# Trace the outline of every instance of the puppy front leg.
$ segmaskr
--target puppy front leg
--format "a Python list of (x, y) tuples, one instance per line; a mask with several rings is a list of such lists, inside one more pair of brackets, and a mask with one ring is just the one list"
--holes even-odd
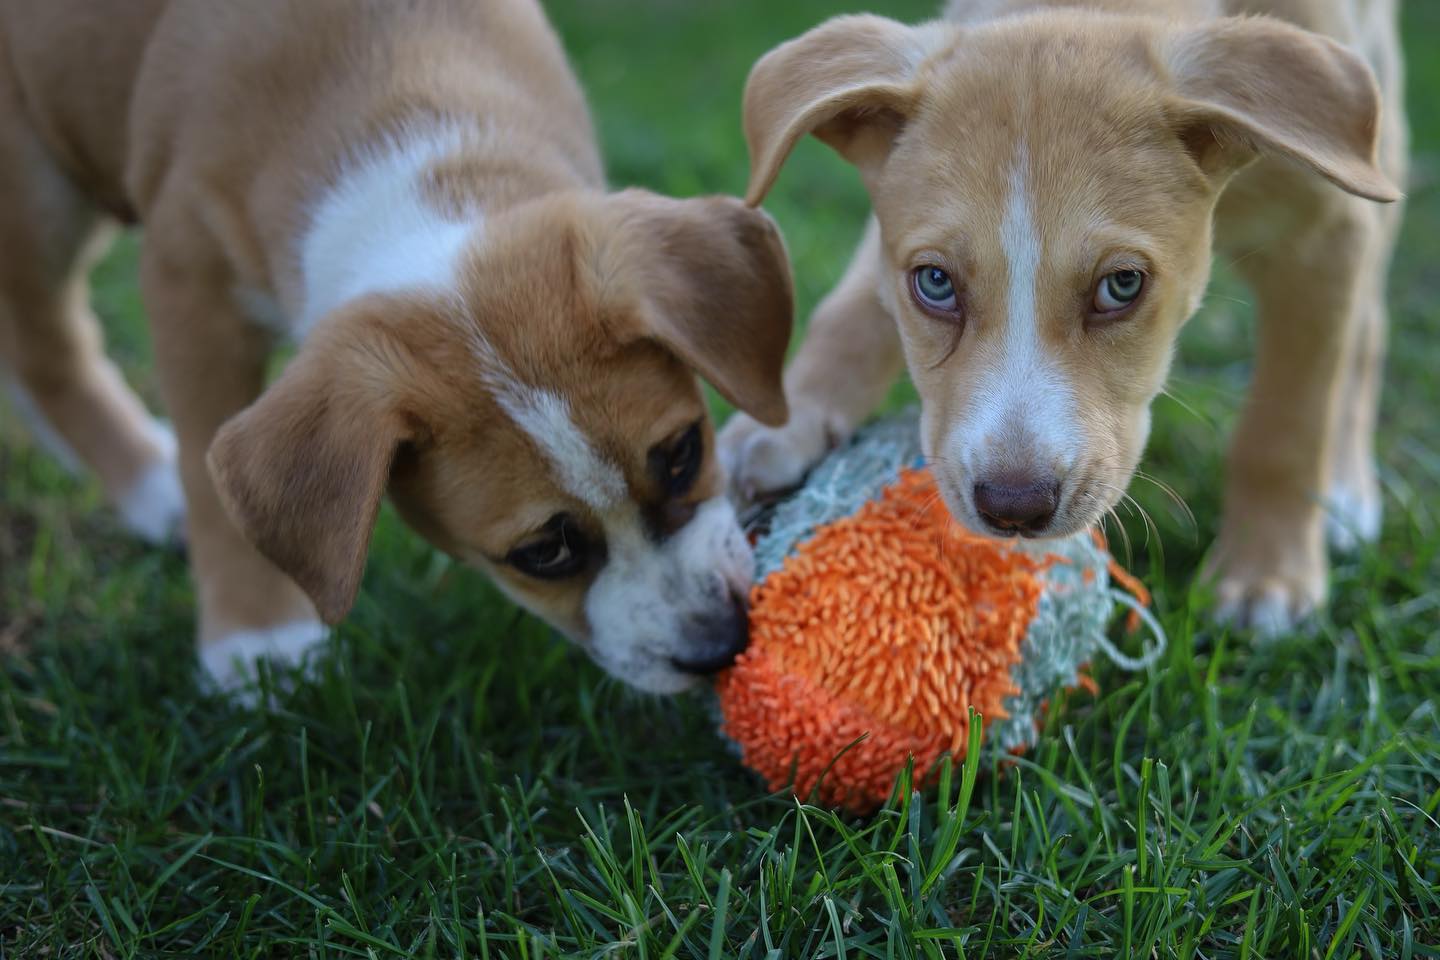
[(1317, 199), (1313, 218), (1288, 245), (1277, 244), (1238, 263), (1255, 292), (1258, 306), (1258, 351), (1252, 386), (1231, 450), (1220, 534), (1207, 561), (1207, 572), (1216, 579), (1218, 617), (1271, 634), (1283, 631), (1324, 604), (1328, 570), (1323, 532), (1329, 459), (1336, 447), (1340, 390), (1358, 340), (1354, 331), (1361, 318), (1366, 277), (1374, 269), (1378, 214), (1358, 199), (1331, 196)]
[(1348, 553), (1379, 538), (1382, 513), (1381, 494), (1374, 447), (1374, 436), (1378, 417), (1388, 323), (1386, 288), (1390, 258), (1394, 248), (1402, 213), (1401, 203), (1375, 210), (1378, 223), (1374, 262), (1365, 279), (1357, 309), (1359, 314), (1340, 397), (1336, 441), (1331, 452), (1326, 501), (1326, 536), (1332, 549)]
[(261, 656), (295, 662), (326, 634), (307, 595), (244, 540), (226, 514), (218, 498), (206, 464), (206, 452), (219, 426), (252, 402), (263, 389), (266, 362), (270, 352), (269, 337), (244, 317), (232, 302), (226, 269), (165, 250), (156, 235), (164, 233), (152, 225), (142, 261), (142, 288), (152, 324), (160, 383), (176, 427), (181, 475), (189, 511), (188, 528), (189, 556), (199, 604), (198, 646), (202, 667), (225, 689), (239, 684)]
[(872, 215), (845, 275), (814, 311), (803, 342), (785, 374), (785, 388), (790, 410), (789, 420), (782, 427), (766, 427), (738, 412), (726, 423), (719, 437), (720, 456), (728, 471), (733, 489), (747, 500), (792, 488), (831, 447), (847, 438), (882, 401), (904, 364), (897, 324), (878, 297), (879, 286), (883, 281), (883, 262), (878, 225)]
[[(1387, 287), (1390, 263), (1397, 242), (1406, 204), (1404, 200), (1372, 209), (1377, 221), (1373, 247), (1374, 259), (1367, 274), (1359, 305), (1360, 317), (1354, 332), (1356, 343), (1344, 381), (1336, 441), (1332, 451), (1327, 496), (1326, 534), (1332, 549), (1345, 553), (1379, 538), (1382, 515), (1382, 500), (1374, 447), (1388, 331)], [(1374, 63), (1383, 99), (1377, 155), (1379, 166), (1392, 183), (1403, 187), (1409, 179), (1409, 132), (1406, 114), (1399, 42), (1393, 27), (1381, 33)], [(1393, 20), (1394, 9), (1381, 14)]]

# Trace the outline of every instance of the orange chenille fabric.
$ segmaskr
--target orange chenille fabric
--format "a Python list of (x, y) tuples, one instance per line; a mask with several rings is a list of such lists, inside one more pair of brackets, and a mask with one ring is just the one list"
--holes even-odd
[(817, 787), (820, 802), (864, 813), (883, 804), (907, 759), (913, 755), (917, 780), (929, 776), (941, 754), (963, 755), (971, 706), (986, 718), (1005, 717), (1004, 700), (1017, 691), (1011, 671), (1043, 590), (1039, 573), (1049, 561), (1022, 553), (1003, 542), (971, 535), (951, 519), (927, 470), (908, 470), (877, 499), (850, 516), (826, 525), (756, 587), (751, 597), (751, 645), (717, 682), (726, 734), (740, 746), (745, 763), (762, 774), (774, 791), (793, 781), (796, 795), (806, 799)]

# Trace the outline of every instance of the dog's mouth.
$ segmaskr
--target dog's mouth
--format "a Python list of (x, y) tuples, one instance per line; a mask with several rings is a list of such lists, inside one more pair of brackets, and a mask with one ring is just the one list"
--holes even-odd
[(708, 676), (731, 666), (736, 658), (749, 644), (748, 606), (744, 592), (731, 585), (726, 609), (711, 612), (699, 618), (686, 630), (687, 640), (683, 650), (668, 657), (669, 665), (681, 673), (696, 676)]
[(731, 665), (749, 644), (749, 624), (746, 592), (727, 580), (724, 595), (719, 601), (679, 610), (653, 608), (636, 612), (639, 619), (612, 625), (600, 632), (592, 632), (579, 643), (593, 661), (612, 676), (641, 691), (660, 694), (675, 694), (702, 684)]

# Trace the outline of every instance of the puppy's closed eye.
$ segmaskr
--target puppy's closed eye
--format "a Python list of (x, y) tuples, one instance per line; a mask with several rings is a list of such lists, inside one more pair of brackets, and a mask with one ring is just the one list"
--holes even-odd
[(651, 469), (668, 498), (681, 498), (691, 491), (699, 475), (704, 456), (704, 440), (700, 422), (696, 421), (688, 427), (673, 441), (652, 450), (649, 456)]
[(571, 576), (585, 567), (593, 552), (590, 543), (573, 519), (568, 514), (556, 514), (546, 525), (539, 534), (510, 551), (505, 561), (527, 576), (545, 580), (556, 580)]

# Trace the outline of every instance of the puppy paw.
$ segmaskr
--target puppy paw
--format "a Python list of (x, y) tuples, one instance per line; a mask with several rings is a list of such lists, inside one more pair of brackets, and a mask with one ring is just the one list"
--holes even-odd
[(1374, 467), (1333, 478), (1327, 499), (1325, 525), (1326, 539), (1330, 546), (1339, 553), (1353, 553), (1365, 544), (1376, 542), (1380, 536), (1382, 513), (1382, 498)]
[(186, 505), (178, 469), (176, 441), (169, 427), (157, 421), (153, 427), (154, 440), (161, 453), (160, 457), (144, 469), (128, 490), (117, 498), (116, 507), (123, 525), (138, 537), (152, 544), (163, 545), (183, 540)]
[(1269, 638), (1288, 632), (1316, 613), (1325, 604), (1327, 571), (1318, 529), (1267, 537), (1259, 534), (1256, 526), (1244, 535), (1222, 533), (1207, 561), (1205, 575), (1214, 582), (1215, 598), (1214, 619), (1219, 623), (1253, 631), (1259, 636)]
[(1262, 638), (1273, 638), (1292, 631), (1312, 616), (1324, 604), (1324, 590), (1316, 590), (1313, 586), (1274, 580), (1255, 582), (1244, 579), (1222, 578), (1216, 584), (1216, 605), (1213, 615), (1216, 622), (1243, 630), (1250, 630)]
[(325, 641), (329, 631), (321, 622), (313, 620), (301, 620), (273, 627), (234, 631), (199, 649), (199, 660), (203, 671), (220, 690), (231, 694), (251, 684), (258, 676), (258, 662), (265, 658), (278, 666), (290, 667), (303, 664), (311, 653)]
[(818, 408), (797, 405), (792, 408), (790, 419), (781, 427), (766, 427), (741, 412), (732, 416), (721, 431), (717, 440), (720, 460), (728, 473), (731, 490), (742, 503), (748, 503), (781, 493), (798, 485), (811, 468), (837, 443), (850, 432)]

